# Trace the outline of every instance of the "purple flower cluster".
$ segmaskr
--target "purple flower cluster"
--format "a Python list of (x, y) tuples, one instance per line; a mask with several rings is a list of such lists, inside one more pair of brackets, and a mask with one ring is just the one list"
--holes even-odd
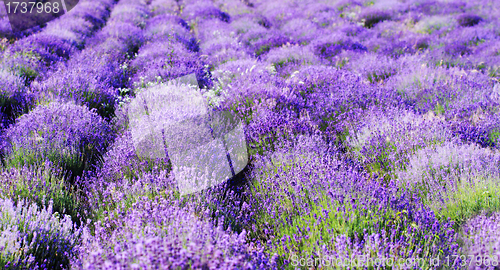
[[(68, 58), (76, 52), (83, 48), (87, 39), (89, 39), (98, 27), (102, 26), (114, 2), (110, 0), (84, 1), (65, 15), (51, 22), (41, 31), (18, 40), (4, 51), (1, 60), (1, 70), (5, 77), (2, 79), (3, 85), (1, 89), (1, 101), (2, 123), (5, 128), (14, 122), (15, 118), (29, 111), (35, 105), (35, 101), (41, 95), (39, 91), (27, 88), (31, 82), (45, 74), (51, 67), (47, 65), (55, 65), (60, 61)], [(10, 73), (16, 76), (6, 75)], [(22, 84), (18, 83), (21, 78)]]
[(60, 64), (35, 84), (36, 89), (47, 99), (55, 99), (72, 100), (79, 104), (86, 105), (91, 108), (95, 108), (100, 115), (106, 118), (112, 118), (116, 104), (117, 88), (126, 87), (129, 73), (127, 69), (128, 59), (127, 55), (133, 55), (144, 42), (143, 32), (142, 28), (146, 17), (149, 13), (145, 2), (125, 1), (120, 1), (112, 11), (106, 25), (90, 39), (84, 50), (74, 56), (68, 61)]
[[(244, 14), (245, 8), (231, 3), (220, 6), (232, 16), (229, 25), (213, 18), (206, 25), (215, 25), (216, 31), (199, 22), (194, 23), (201, 43), (201, 53), (206, 49), (214, 67), (215, 88), (205, 94), (216, 104), (237, 111), (247, 122), (247, 140), (252, 152), (265, 156), (275, 151), (281, 138), (291, 140), (297, 136), (318, 133), (328, 142), (339, 147), (343, 160), (367, 174), (361, 182), (374, 187), (381, 182), (381, 188), (393, 187), (388, 196), (403, 196), (413, 208), (432, 216), (448, 242), (443, 244), (452, 253), (458, 248), (453, 230), (459, 225), (448, 223), (425, 203), (432, 201), (426, 195), (443, 199), (437, 194), (453, 193), (454, 187), (465, 181), (474, 186), (474, 179), (497, 176), (496, 154), (480, 147), (496, 147), (497, 137), (495, 87), (486, 72), (477, 72), (476, 67), (463, 57), (483, 54), (482, 43), (499, 38), (484, 23), (496, 24), (490, 15), (475, 15), (477, 4), (443, 3), (442, 9), (433, 4), (411, 3), (392, 5), (379, 2), (368, 8), (353, 1), (346, 1), (333, 6), (308, 3), (262, 2), (252, 3), (253, 13)], [(264, 180), (252, 178), (254, 191), (246, 195), (247, 201), (259, 198), (246, 214), (239, 213), (249, 221), (237, 221), (238, 227), (270, 225), (257, 232), (254, 239), (276, 243), (276, 238), (288, 236), (279, 229), (301, 234), (304, 238), (294, 235), (291, 240), (280, 240), (270, 251), (291, 252), (283, 248), (286, 242), (303, 253), (308, 240), (316, 247), (326, 242), (324, 238), (307, 239), (321, 230), (322, 219), (317, 212), (318, 202), (307, 187), (327, 188), (339, 180), (326, 181), (323, 173), (318, 173), (327, 184), (308, 183), (310, 178), (303, 175), (304, 168), (299, 165), (296, 178), (286, 173), (290, 166), (272, 161), (270, 167), (285, 174), (263, 173), (277, 185), (262, 186)], [(404, 248), (390, 236), (389, 229), (364, 233), (360, 230), (360, 235), (337, 239), (339, 246), (349, 246), (344, 254), (376, 254), (390, 258), (393, 251), (382, 251), (376, 245)], [(240, 48), (231, 40), (235, 34), (250, 56), (236, 60), (221, 58), (218, 54)], [(214, 53), (206, 44), (212, 39), (219, 39), (219, 33), (226, 33), (226, 46)], [(406, 219), (408, 227), (418, 235), (427, 230), (415, 220)], [(408, 259), (428, 248), (426, 237), (416, 244)], [(304, 210), (299, 219), (286, 219), (293, 211), (283, 206), (290, 204)], [(219, 216), (231, 216), (222, 202), (215, 198)], [(283, 195), (273, 192), (292, 179), (294, 190), (283, 188)], [(327, 245), (321, 252), (340, 256), (336, 249)], [(451, 162), (434, 152), (459, 156)], [(355, 241), (372, 241), (373, 251)], [(282, 216), (288, 226), (270, 223)], [(308, 164), (311, 172), (321, 171), (319, 164)], [(319, 13), (332, 14), (344, 19), (327, 19)], [(290, 151), (290, 156), (297, 157), (305, 153)], [(408, 185), (409, 180), (429, 186)], [(391, 207), (379, 206), (390, 215)], [(485, 62), (481, 63), (483, 71), (489, 70)], [(263, 209), (259, 216), (251, 209)], [(462, 144), (479, 143), (479, 146)], [(256, 166), (252, 171), (262, 171)], [(370, 216), (366, 211), (360, 215)], [(301, 196), (308, 198), (301, 202)], [(313, 254), (320, 252), (313, 248)]]
[(363, 255), (373, 258), (425, 258), (427, 252), (434, 253), (438, 250), (429, 244), (430, 239), (424, 235), (440, 237), (439, 247), (443, 252), (451, 254), (457, 250), (454, 233), (450, 223), (442, 222), (416, 197), (393, 181), (387, 185), (373, 179), (341, 160), (334, 158), (336, 151), (328, 148), (319, 138), (303, 138), (292, 144), (287, 145), (273, 153), (262, 165), (257, 165), (259, 181), (250, 200), (251, 208), (257, 211), (253, 218), (265, 226), (257, 227), (253, 223), (253, 236), (256, 240), (271, 243), (272, 250), (283, 256), (285, 265), (292, 263), (289, 255), (293, 254), (306, 258), (311, 255), (326, 256), (347, 260)]
[(58, 213), (53, 215), (51, 203), (48, 207), (39, 208), (36, 204), (31, 204), (20, 201), (15, 205), (10, 199), (0, 199), (0, 209), (2, 217), (0, 221), (2, 232), (1, 242), (2, 246), (0, 264), (3, 268), (12, 269), (64, 269), (70, 266), (70, 258), (75, 255), (73, 247), (77, 244), (80, 232), (74, 228), (70, 216), (59, 217)]
[(0, 6), (0, 37), (4, 37), (9, 36), (12, 34), (12, 31), (7, 14), (7, 10), (6, 10), (5, 6)]
[(230, 18), (229, 14), (223, 12), (219, 9), (210, 1), (186, 1), (185, 5), (182, 12), (184, 16), (189, 23), (193, 23), (195, 21), (199, 22), (199, 21), (213, 18), (223, 20), (221, 21), (228, 22)]
[(481, 148), (476, 145), (456, 145), (448, 142), (440, 146), (431, 146), (418, 150), (411, 158), (405, 171), (400, 171), (398, 177), (402, 181), (412, 185), (417, 185), (422, 192), (428, 196), (430, 200), (438, 201), (443, 199), (447, 193), (455, 191), (460, 186), (464, 184), (472, 184), (476, 181), (487, 178), (496, 178), (500, 177), (499, 162), (500, 164), (500, 157), (497, 153), (487, 149)]
[(498, 236), (500, 222), (498, 213), (494, 213), (490, 215), (483, 214), (473, 218), (467, 222), (463, 229), (464, 250), (464, 254), (471, 257), (475, 260), (470, 264), (469, 269), (491, 269), (492, 266), (495, 266), (500, 257), (499, 248), (499, 234)]
[[(190, 33), (187, 23), (174, 13), (175, 10), (166, 8), (163, 13), (156, 12), (155, 17), (150, 20), (146, 26), (146, 35), (148, 39), (147, 43), (139, 49), (136, 57), (131, 61), (130, 65), (133, 75), (129, 83), (130, 87), (143, 87), (149, 82), (167, 81), (182, 76), (193, 73), (201, 74), (203, 66), (196, 51), (198, 50), (198, 45)], [(161, 5), (174, 6), (174, 1), (154, 1), (153, 6)]]
[(100, 1), (84, 1), (78, 5), (70, 12), (66, 15), (49, 23), (41, 32), (31, 35), (16, 42), (10, 49), (11, 53), (3, 58), (8, 57), (10, 63), (15, 63), (16, 53), (22, 57), (28, 55), (34, 55), (40, 59), (40, 62), (36, 63), (34, 67), (29, 67), (35, 70), (42, 68), (44, 64), (50, 64), (70, 57), (74, 52), (83, 47), (86, 39), (91, 36), (95, 29), (104, 22), (105, 18), (109, 15), (109, 10), (114, 4), (112, 0), (104, 0)]
[[(80, 250), (80, 260), (72, 262), (73, 266), (84, 269), (146, 268), (152, 267), (162, 269), (180, 268), (207, 269), (259, 269), (271, 267), (271, 263), (258, 248), (248, 246), (245, 242), (246, 233), (234, 234), (226, 231), (220, 226), (215, 226), (201, 220), (191, 212), (182, 209), (175, 203), (162, 198), (151, 200), (147, 198), (138, 198), (130, 210), (121, 209), (119, 219), (105, 219), (103, 223), (97, 222), (94, 235), (87, 231), (83, 232)], [(109, 228), (114, 228), (110, 235)]]
[(85, 107), (68, 103), (53, 102), (47, 105), (40, 105), (29, 113), (22, 116), (17, 120), (16, 124), (10, 127), (5, 131), (3, 139), (3, 149), (6, 163), (12, 166), (19, 167), (26, 165), (38, 164), (47, 160), (61, 166), (72, 178), (82, 174), (84, 170), (90, 170), (100, 158), (105, 151), (107, 146), (112, 140), (111, 128), (99, 115)]
[(17, 76), (8, 70), (2, 69), (0, 72), (0, 91), (1, 109), (0, 113), (1, 121), (1, 129), (6, 127), (13, 122), (16, 117), (22, 114), (27, 112), (34, 100), (35, 95), (33, 93), (29, 93), (22, 79)]
[(2, 185), (1, 190), (2, 197), (11, 198), (16, 203), (20, 201), (24, 201), (30, 204), (35, 203), (40, 207), (47, 207), (50, 201), (52, 205), (52, 211), (65, 215), (70, 215), (74, 223), (77, 224), (84, 218), (86, 207), (76, 198), (76, 194), (72, 193), (72, 187), (64, 180), (64, 173), (61, 169), (49, 162), (44, 162), (46, 163), (36, 168), (26, 166), (19, 169), (15, 168), (4, 169), (0, 174), (0, 181)]

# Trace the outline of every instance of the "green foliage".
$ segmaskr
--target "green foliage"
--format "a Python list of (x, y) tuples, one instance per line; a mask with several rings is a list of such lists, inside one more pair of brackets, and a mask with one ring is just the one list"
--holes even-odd
[(439, 218), (443, 220), (450, 220), (454, 221), (454, 228), (457, 230), (469, 219), (483, 212), (491, 213), (500, 211), (500, 186), (498, 179), (484, 178), (477, 178), (470, 182), (466, 181), (461, 181), (457, 187), (445, 194), (442, 202), (428, 202), (432, 209), (437, 213)]
[(488, 76), (493, 77), (491, 78), (495, 78), (499, 80), (500, 80), (500, 66), (496, 66), (492, 67), (489, 67), (488, 70)]
[(260, 47), (255, 51), (255, 55), (258, 57), (270, 51), (271, 47), (269, 44), (265, 44)]
[(391, 73), (393, 72), (386, 71), (384, 72), (374, 72), (368, 73), (367, 78), (370, 83), (381, 83), (385, 80), (395, 74)]
[(22, 176), (12, 180), (11, 184), (2, 190), (1, 196), (7, 198), (12, 198), (16, 202), (22, 200), (36, 203), (40, 208), (48, 207), (48, 202), (52, 200), (54, 213), (58, 213), (61, 215), (70, 215), (74, 224), (75, 223), (80, 224), (80, 219), (85, 219), (87, 208), (77, 197), (76, 190), (65, 181), (63, 177), (57, 177), (49, 172), (45, 172), (36, 179), (28, 179)]
[[(95, 161), (100, 160), (100, 156), (96, 156), (93, 150), (93, 144), (87, 144), (82, 147), (80, 155), (73, 149), (67, 148), (63, 150), (52, 147), (43, 156), (38, 151), (34, 150), (13, 147), (12, 152), (5, 159), (6, 167), (12, 167), (20, 169), (25, 166), (34, 166), (41, 165), (48, 161), (63, 169), (67, 174), (67, 178), (73, 178), (81, 174), (86, 170), (90, 170), (92, 165), (96, 162), (88, 162), (88, 160)], [(84, 157), (94, 156), (86, 161), (85, 161)]]
[(341, 58), (336, 60), (335, 65), (337, 68), (341, 69), (349, 63), (349, 58), (347, 57), (343, 57)]
[(38, 76), (39, 75), (37, 71), (33, 70), (31, 67), (27, 66), (21, 66), (17, 68), (17, 72), (19, 76), (20, 77), (24, 79), (24, 82), (26, 86), (29, 86)]
[(437, 115), (443, 115), (445, 111), (445, 107), (438, 102), (437, 103), (434, 109), (434, 113)]
[(95, 109), (98, 114), (105, 119), (112, 119), (115, 115), (115, 109), (117, 101), (113, 97), (109, 96), (104, 96), (92, 91), (82, 91), (81, 94), (83, 99), (83, 103), (87, 105), (91, 109)]

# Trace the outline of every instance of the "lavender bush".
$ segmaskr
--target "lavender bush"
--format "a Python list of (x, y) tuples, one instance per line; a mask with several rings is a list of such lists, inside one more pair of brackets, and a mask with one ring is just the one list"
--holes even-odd
[(404, 188), (398, 189), (394, 182), (384, 187), (380, 181), (366, 184), (367, 178), (355, 168), (343, 165), (341, 160), (337, 160), (325, 152), (331, 152), (316, 142), (303, 139), (296, 144), (276, 152), (262, 169), (262, 177), (252, 189), (252, 203), (266, 206), (257, 211), (256, 219), (263, 227), (258, 228), (252, 225), (253, 230), (258, 232), (252, 235), (265, 243), (275, 252), (282, 256), (282, 267), (292, 267), (291, 255), (306, 259), (310, 256), (332, 256), (345, 261), (361, 255), (390, 258), (398, 258), (402, 255), (406, 258), (421, 257), (427, 252), (434, 253), (430, 239), (418, 235), (436, 235), (440, 240), (439, 245), (446, 254), (456, 252), (457, 246), (449, 223), (442, 223), (435, 217), (433, 212), (409, 194)]
[(5, 163), (11, 166), (18, 167), (36, 164), (48, 160), (61, 166), (72, 178), (80, 175), (86, 170), (90, 170), (98, 161), (113, 138), (109, 126), (99, 115), (85, 107), (67, 103), (54, 102), (47, 105), (40, 105), (29, 113), (20, 117), (15, 125), (11, 126), (4, 134)]
[[(89, 40), (86, 48), (66, 62), (61, 63), (47, 74), (35, 82), (35, 87), (46, 96), (56, 96), (64, 100), (72, 100), (79, 104), (84, 104), (91, 108), (95, 108), (100, 115), (107, 119), (112, 118), (116, 105), (117, 88), (126, 87), (130, 73), (126, 69), (128, 60), (144, 42), (144, 38), (141, 27), (144, 27), (144, 20), (148, 13), (143, 2), (132, 3), (125, 1), (117, 4), (109, 19), (108, 23)], [(93, 79), (82, 79), (87, 76)], [(123, 31), (127, 35), (121, 35)]]
[(49, 162), (47, 162), (41, 166), (36, 168), (26, 166), (19, 169), (15, 168), (11, 168), (2, 170), (0, 178), (2, 185), (1, 197), (10, 198), (16, 203), (23, 201), (30, 204), (35, 204), (39, 207), (48, 207), (50, 202), (53, 211), (57, 212), (61, 215), (69, 215), (74, 224), (81, 224), (81, 221), (89, 214), (88, 209), (78, 196), (79, 195), (75, 188), (71, 186), (65, 181), (64, 174), (60, 168)]
[(1, 78), (0, 95), (1, 120), (1, 124), (3, 128), (7, 127), (14, 122), (14, 119), (23, 114), (29, 111), (34, 104), (35, 94), (29, 92), (25, 86), (23, 80), (7, 70), (1, 70), (0, 73)]
[(66, 269), (69, 265), (69, 261), (75, 253), (74, 248), (78, 241), (79, 231), (74, 229), (70, 218), (67, 216), (60, 218), (58, 214), (53, 214), (51, 204), (46, 208), (39, 208), (35, 204), (31, 204), (20, 201), (15, 205), (10, 199), (0, 199), (2, 215), (1, 223), (2, 229), (2, 242), (3, 248), (1, 254), (0, 264), (4, 267), (17, 269), (21, 268), (40, 269)]

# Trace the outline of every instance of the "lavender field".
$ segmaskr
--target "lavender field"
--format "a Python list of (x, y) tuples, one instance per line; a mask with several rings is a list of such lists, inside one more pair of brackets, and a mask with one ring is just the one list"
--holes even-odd
[[(490, 269), (500, 269), (500, 2), (496, 0), (113, 0), (82, 0), (68, 13), (43, 25), (18, 33), (12, 32), (4, 5), (0, 6), (0, 269)], [(173, 158), (145, 156), (137, 151), (130, 115), (135, 100), (149, 89), (175, 88), (182, 97), (183, 89), (196, 89), (210, 113), (228, 113), (242, 123), (247, 154), (242, 169), (220, 183), (188, 194), (180, 189)], [(164, 109), (162, 118), (179, 117), (174, 109)]]

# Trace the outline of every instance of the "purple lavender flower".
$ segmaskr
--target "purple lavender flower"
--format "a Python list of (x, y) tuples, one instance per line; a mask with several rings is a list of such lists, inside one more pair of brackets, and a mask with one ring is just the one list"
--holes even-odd
[(293, 19), (284, 24), (281, 29), (290, 39), (297, 43), (302, 44), (306, 44), (319, 35), (321, 35), (318, 30), (316, 25), (312, 22), (308, 20), (300, 19)]
[(126, 22), (118, 21), (108, 23), (104, 29), (91, 41), (89, 45), (94, 47), (103, 40), (110, 39), (117, 39), (117, 41), (124, 44), (127, 48), (131, 48), (131, 50), (138, 47), (143, 41), (142, 33), (142, 29), (130, 23)]
[(7, 12), (5, 6), (0, 6), (0, 36), (9, 36), (12, 32), (12, 30), (8, 19)]
[[(337, 258), (350, 259), (356, 256), (365, 255), (374, 259), (378, 257), (414, 259), (424, 256), (423, 249), (435, 254), (436, 250), (426, 245), (428, 238), (417, 235), (424, 234), (440, 235), (440, 245), (445, 253), (457, 252), (456, 237), (450, 223), (439, 221), (433, 212), (423, 205), (421, 201), (404, 188), (398, 188), (397, 183), (391, 182), (386, 185), (366, 175), (356, 167), (351, 167), (335, 157), (336, 150), (331, 148), (319, 138), (300, 138), (285, 142), (273, 153), (259, 158), (255, 171), (257, 180), (251, 188), (252, 192), (251, 204), (258, 208), (255, 220), (261, 220), (265, 225), (251, 235), (267, 242), (270, 249), (282, 256), (282, 266), (295, 265), (290, 259), (290, 253), (302, 259), (309, 255), (315, 258), (327, 255)], [(406, 253), (417, 246), (422, 248), (414, 253)], [(358, 229), (355, 224), (371, 224)]]
[(69, 259), (76, 254), (73, 248), (76, 244), (79, 231), (74, 231), (73, 225), (69, 216), (60, 217), (52, 213), (52, 203), (48, 207), (39, 208), (35, 204), (31, 204), (20, 201), (15, 205), (10, 199), (0, 199), (0, 206), (3, 218), (1, 219), (2, 231), (2, 238), (1, 240), (3, 248), (1, 252), (2, 256), (0, 260), (1, 267), (27, 268), (37, 269), (43, 267), (54, 269), (63, 269), (69, 266)]
[(313, 2), (315, 3), (306, 3), (303, 8), (305, 9), (305, 13), (308, 14), (308, 19), (315, 23), (320, 27), (325, 28), (330, 26), (334, 23), (339, 23), (343, 22), (339, 15), (339, 11), (332, 5), (324, 3), (319, 3)]
[(9, 72), (5, 70), (0, 70), (0, 101), (1, 124), (4, 129), (14, 122), (15, 118), (25, 113), (33, 106), (35, 97), (34, 93), (29, 93), (25, 87), (24, 81), (20, 78)]
[(462, 239), (465, 242), (463, 248), (464, 253), (474, 258), (473, 263), (468, 269), (486, 269), (490, 267), (490, 264), (496, 262), (500, 258), (499, 247), (499, 234), (498, 236), (500, 220), (498, 212), (490, 215), (482, 214), (471, 219), (464, 225)]
[(31, 204), (35, 204), (41, 207), (48, 207), (50, 202), (52, 205), (52, 211), (62, 215), (69, 215), (75, 225), (82, 225), (81, 221), (87, 217), (89, 207), (82, 202), (82, 198), (77, 196), (76, 192), (65, 180), (64, 172), (59, 168), (50, 162), (46, 162), (35, 168), (31, 166), (25, 166), (21, 168), (11, 168), (5, 169), (0, 172), (0, 182), (2, 183), (1, 192), (2, 196), (8, 198), (10, 197), (16, 204), (21, 201)]
[(68, 17), (70, 16), (82, 18), (89, 22), (94, 26), (94, 30), (96, 30), (104, 25), (106, 21), (105, 19), (109, 16), (110, 11), (111, 7), (116, 3), (112, 0), (99, 0), (97, 1), (82, 1), (74, 8), (68, 13)]
[(126, 131), (125, 134), (118, 138), (110, 148), (110, 150), (103, 155), (103, 164), (99, 171), (100, 178), (110, 182), (117, 181), (122, 181), (125, 179), (129, 179), (129, 180), (138, 178), (140, 174), (150, 172), (160, 173), (160, 168), (165, 170), (171, 166), (167, 160), (157, 159), (159, 160), (147, 160), (149, 159), (139, 157), (136, 152), (134, 147), (130, 131)]
[[(96, 223), (95, 235), (91, 234), (89, 230), (84, 230), (82, 244), (79, 249), (81, 258), (72, 262), (73, 266), (85, 269), (92, 269), (98, 267), (103, 269), (121, 267), (142, 267), (179, 268), (188, 267), (214, 269), (258, 269), (268, 268), (273, 264), (261, 250), (252, 248), (245, 243), (246, 233), (236, 234), (224, 231), (221, 227), (214, 226), (197, 217), (194, 213), (187, 209), (182, 209), (167, 200), (158, 198), (152, 201), (146, 198), (139, 197), (133, 208), (123, 214), (119, 220), (107, 218), (105, 223)], [(108, 236), (107, 229), (110, 225), (116, 228)]]
[(67, 103), (54, 102), (47, 105), (40, 105), (29, 113), (20, 117), (14, 126), (10, 127), (4, 134), (5, 141), (6, 162), (12, 166), (21, 167), (26, 164), (38, 164), (48, 160), (60, 166), (73, 177), (82, 174), (84, 170), (90, 170), (98, 161), (112, 139), (111, 131), (108, 125), (99, 115), (85, 107)]
[(123, 71), (120, 67), (119, 58), (115, 58), (111, 55), (100, 56), (101, 52), (93, 50), (87, 50), (74, 57), (67, 63), (60, 65), (59, 69), (48, 74), (50, 76), (41, 82), (35, 82), (33, 88), (37, 89), (47, 99), (54, 97), (65, 100), (72, 101), (78, 104), (85, 105), (91, 108), (95, 108), (102, 117), (108, 118), (112, 117), (116, 104), (116, 96), (115, 87), (122, 87), (126, 84), (126, 79)]
[(141, 77), (144, 82), (155, 81), (158, 77), (167, 80), (192, 73), (200, 71), (202, 68), (200, 61), (196, 54), (186, 49), (183, 44), (171, 42), (159, 41), (161, 42), (154, 42), (146, 45), (141, 48), (137, 56), (131, 63), (131, 67), (136, 70), (136, 76), (130, 81), (134, 84), (138, 84), (141, 83)]
[(431, 15), (451, 13), (460, 12), (464, 8), (465, 4), (464, 2), (456, 1), (444, 2), (440, 2), (432, 0), (428, 1), (422, 1), (409, 6), (412, 11), (423, 13), (427, 15)]
[(318, 38), (311, 43), (314, 49), (314, 53), (321, 58), (331, 60), (335, 56), (339, 54), (344, 50), (348, 50), (358, 52), (366, 52), (367, 48), (363, 45), (348, 38), (343, 35), (336, 34), (332, 34), (324, 37)]
[(120, 2), (112, 11), (110, 15), (110, 19), (107, 23), (118, 21), (118, 22), (129, 23), (136, 26), (140, 26), (144, 23), (144, 19), (149, 13), (146, 7), (145, 1), (141, 1), (135, 2), (130, 0), (129, 3), (124, 2)]
[(409, 112), (399, 112), (395, 110), (386, 116), (378, 115), (372, 112), (367, 116), (368, 118), (360, 132), (354, 131), (348, 141), (352, 148), (359, 149), (363, 162), (375, 172), (380, 173), (405, 168), (408, 161), (414, 152), (428, 145), (438, 144), (452, 140), (450, 132), (445, 125), (437, 119), (427, 119)]
[(223, 12), (214, 6), (214, 4), (210, 1), (196, 1), (185, 6), (183, 10), (183, 15), (187, 21), (198, 20), (203, 20), (215, 18), (225, 22), (229, 22), (230, 18), (229, 14)]
[(458, 186), (472, 184), (478, 179), (492, 177), (500, 177), (500, 172), (498, 169), (500, 158), (497, 154), (487, 149), (480, 148), (476, 145), (458, 145), (451, 143), (447, 143), (441, 146), (430, 146), (417, 151), (410, 159), (406, 171), (400, 172), (398, 177), (404, 182), (413, 185), (418, 186), (423, 193), (430, 200), (437, 201), (441, 201), (447, 193), (455, 191)]
[(150, 5), (153, 15), (166, 14), (175, 14), (179, 9), (179, 5), (177, 1), (173, 0), (157, 0), (151, 2)]
[(163, 39), (176, 39), (181, 42), (189, 42), (192, 37), (186, 24), (180, 17), (169, 14), (162, 14), (148, 20), (147, 24), (145, 28), (145, 37), (149, 39), (154, 39), (158, 40)]
[(279, 75), (284, 76), (290, 75), (296, 69), (302, 65), (306, 65), (317, 64), (320, 60), (312, 53), (308, 47), (295, 45), (293, 46), (285, 46), (278, 48), (271, 49), (269, 53), (264, 56), (265, 60), (273, 65)]
[(33, 34), (19, 40), (10, 47), (4, 55), (4, 62), (5, 66), (15, 71), (25, 80), (27, 86), (37, 77), (48, 69), (47, 66), (69, 58), (75, 52), (79, 51), (83, 46), (85, 41), (99, 26), (109, 14), (108, 10), (114, 3), (109, 0), (101, 1), (84, 1), (66, 15), (53, 21), (42, 31)]
[(34, 83), (33, 88), (37, 89), (47, 99), (51, 99), (54, 95), (58, 98), (74, 101), (78, 104), (82, 104), (95, 109), (104, 118), (109, 119), (113, 116), (117, 100), (117, 88), (122, 88), (127, 85), (130, 73), (127, 69), (127, 64), (123, 65), (128, 59), (127, 54), (134, 54), (144, 42), (143, 30), (141, 28), (148, 13), (145, 7), (146, 2), (132, 3), (125, 1), (118, 4), (112, 13), (110, 19), (104, 28), (88, 41), (84, 50), (74, 56), (68, 61), (53, 67), (43, 79)]
[(46, 65), (47, 64), (60, 61), (65, 58), (66, 60), (74, 52), (78, 44), (78, 40), (71, 36), (64, 36), (64, 33), (45, 33), (43, 32), (32, 35), (27, 39), (18, 41), (12, 48), (13, 50), (18, 52), (25, 51), (29, 51), (34, 53), (43, 59)]
[(285, 23), (292, 19), (297, 18), (304, 17), (302, 13), (303, 12), (299, 7), (298, 3), (288, 2), (274, 1), (272, 2), (264, 2), (260, 4), (257, 8), (261, 15), (263, 15), (270, 23), (270, 25), (277, 27), (281, 27)]
[[(495, 211), (496, 180), (499, 176), (500, 100), (500, 13), (493, 0), (447, 1), (422, 0), (400, 1), (321, 1), (201, 0), (81, 0), (78, 6), (59, 19), (16, 36), (8, 35), (0, 45), (0, 96), (3, 169), (0, 173), (0, 204), (13, 200), (3, 213), (15, 213), (14, 208), (38, 205), (44, 209), (33, 211), (28, 223), (37, 220), (36, 236), (16, 231), (17, 218), (3, 228), (3, 248), (0, 266), (8, 268), (49, 268), (270, 269), (293, 268), (297, 258), (312, 262), (306, 267), (317, 269), (335, 268), (314, 261), (329, 256), (345, 261), (356, 258), (419, 261), (417, 266), (393, 266), (399, 269), (429, 269), (431, 257), (461, 255), (495, 255), (497, 214), (473, 216), (481, 210)], [(214, 111), (230, 111), (244, 120), (249, 162), (242, 172), (229, 180), (199, 192), (183, 196), (179, 191), (169, 158), (140, 157), (134, 150), (128, 120), (129, 96), (186, 75), (201, 86), (201, 93)], [(84, 230), (59, 230), (61, 213), (72, 215), (73, 223)], [(36, 239), (41, 247), (28, 250), (31, 239)], [(40, 236), (41, 231), (61, 232), (64, 236), (51, 234)]]
[(453, 57), (458, 57), (466, 55), (471, 53), (471, 51), (466, 45), (454, 43), (453, 43), (446, 45), (444, 48), (444, 52), (449, 55)]

